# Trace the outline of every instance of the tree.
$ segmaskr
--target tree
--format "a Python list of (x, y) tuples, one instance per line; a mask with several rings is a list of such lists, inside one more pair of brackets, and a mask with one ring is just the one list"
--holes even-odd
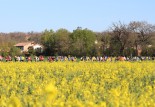
[(83, 29), (80, 28), (79, 30), (79, 28), (75, 30), (74, 30), (72, 34), (70, 35), (71, 41), (72, 46), (71, 47), (72, 52), (70, 52), (74, 55), (82, 56), (90, 55), (92, 54), (93, 46), (94, 48), (94, 43), (96, 39), (95, 37), (95, 33), (90, 30), (86, 29), (81, 30)]
[(70, 42), (70, 38), (69, 37), (71, 33), (67, 30), (65, 29), (60, 29), (56, 31), (55, 34), (55, 48), (56, 48), (58, 53), (56, 54), (61, 55), (68, 55), (69, 54)]
[(45, 47), (44, 51), (46, 55), (54, 55), (55, 53), (55, 35), (53, 30), (45, 30), (42, 35), (41, 38), (41, 42), (44, 46)]
[(99, 46), (99, 52), (105, 54), (103, 55), (108, 55), (108, 57), (111, 53), (110, 47), (111, 35), (110, 36), (109, 32), (100, 32), (102, 33), (97, 33), (97, 38), (96, 36), (98, 43), (97, 43)]
[(21, 55), (21, 50), (19, 48), (12, 46), (10, 49), (10, 50), (9, 54), (14, 57), (14, 56), (18, 56)]
[(136, 21), (138, 22), (134, 21), (129, 23), (129, 27), (132, 32), (133, 36), (134, 34), (133, 41), (134, 47), (136, 48), (137, 54), (138, 55), (140, 55), (141, 54), (142, 48), (146, 48), (147, 46), (151, 44), (151, 39), (153, 35), (153, 34), (155, 31), (155, 26), (152, 25), (147, 23), (148, 22), (142, 22)]
[(28, 53), (31, 55), (35, 55), (35, 51), (33, 47), (34, 46), (30, 46), (29, 48), (28, 46)]
[(121, 22), (118, 23), (114, 23), (112, 27), (111, 28), (111, 34), (110, 32), (111, 38), (111, 48), (116, 55), (124, 55), (124, 51), (129, 45), (131, 41), (130, 37), (131, 38), (129, 29), (127, 25), (126, 24), (122, 24)]

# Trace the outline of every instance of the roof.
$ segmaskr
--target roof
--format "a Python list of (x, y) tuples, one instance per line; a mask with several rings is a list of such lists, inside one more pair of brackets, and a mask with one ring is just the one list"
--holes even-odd
[(23, 43), (19, 43), (13, 46), (25, 46), (31, 44), (33, 42), (21, 42)]

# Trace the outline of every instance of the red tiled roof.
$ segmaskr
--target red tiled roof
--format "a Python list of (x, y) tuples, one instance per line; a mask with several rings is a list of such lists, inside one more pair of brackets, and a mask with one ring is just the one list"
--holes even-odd
[(22, 42), (24, 43), (19, 43), (13, 46), (25, 46), (32, 43), (33, 42)]

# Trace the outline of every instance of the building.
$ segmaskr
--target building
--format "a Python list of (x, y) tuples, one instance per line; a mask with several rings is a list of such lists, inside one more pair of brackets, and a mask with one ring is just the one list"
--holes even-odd
[(39, 44), (37, 44), (33, 42), (21, 42), (23, 43), (19, 43), (15, 45), (14, 46), (20, 49), (21, 49), (22, 52), (27, 52), (29, 48), (29, 47), (33, 47), (34, 50), (39, 50), (37, 49), (42, 50), (43, 48), (43, 46)]
[(43, 46), (39, 44), (34, 44), (33, 47), (34, 50), (39, 49), (41, 49)]

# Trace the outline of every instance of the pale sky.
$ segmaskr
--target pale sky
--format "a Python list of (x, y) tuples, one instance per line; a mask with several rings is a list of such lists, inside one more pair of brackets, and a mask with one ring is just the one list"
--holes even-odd
[(0, 32), (31, 32), (29, 31), (41, 32), (45, 30), (46, 29), (50, 29), (57, 30), (61, 28), (64, 28), (70, 31), (74, 30), (75, 29), (79, 26), (83, 28), (87, 28), (94, 31), (99, 32), (101, 32), (108, 29), (112, 24), (117, 22), (120, 21), (124, 23), (128, 23), (131, 21), (147, 21), (148, 23), (155, 24), (155, 13), (154, 15), (155, 7), (155, 0), (0, 0)]

